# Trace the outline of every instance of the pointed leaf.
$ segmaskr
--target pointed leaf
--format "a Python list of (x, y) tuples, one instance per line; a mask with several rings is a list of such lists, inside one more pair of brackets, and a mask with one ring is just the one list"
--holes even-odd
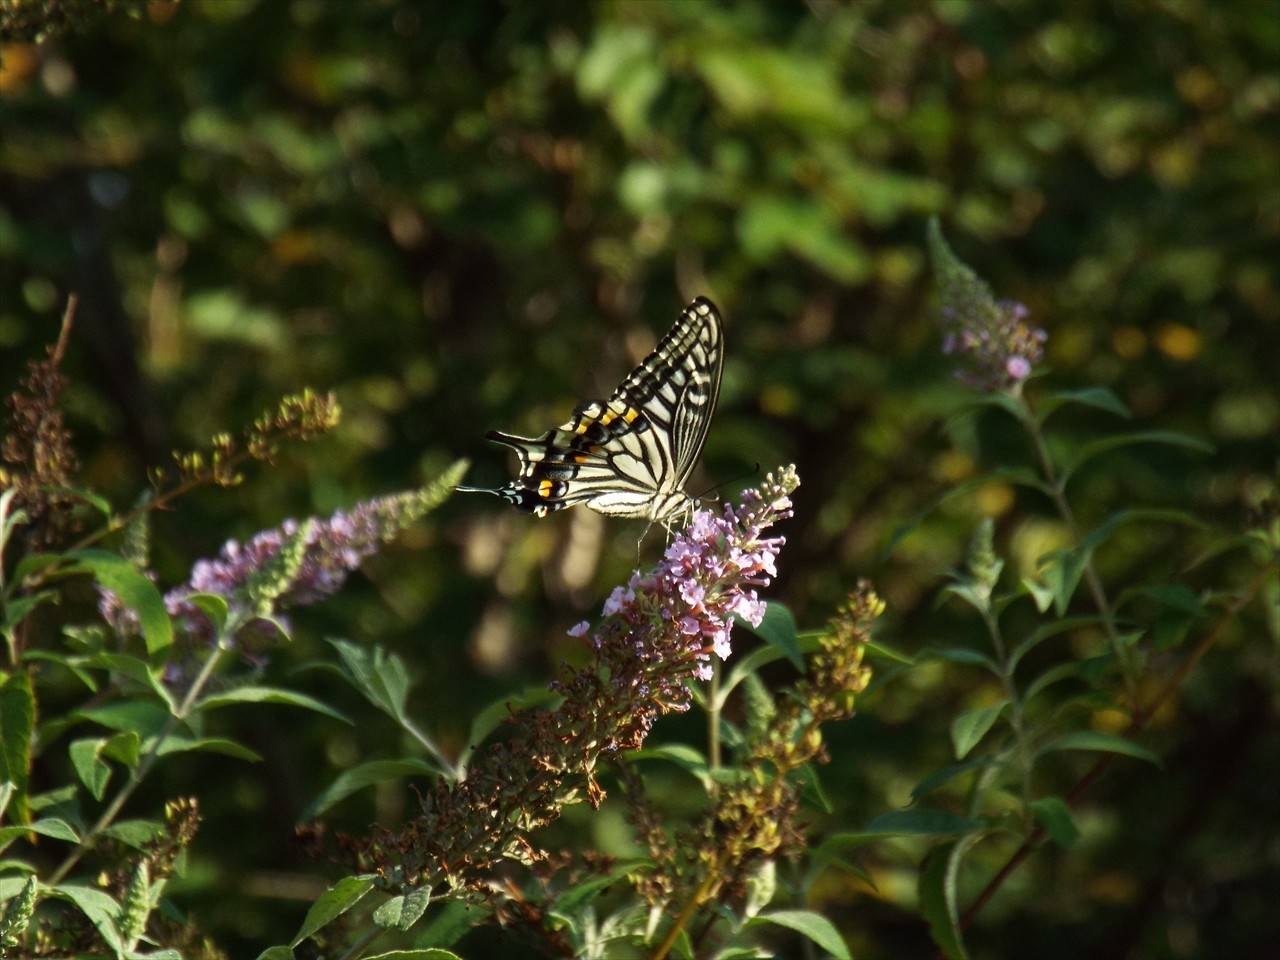
[(70, 758), (77, 775), (95, 800), (101, 801), (105, 793), (111, 773), (111, 768), (101, 757), (101, 751), (106, 742), (105, 738), (73, 740), (68, 749)]
[(1162, 763), (1159, 757), (1151, 751), (1121, 736), (1097, 731), (1085, 730), (1067, 734), (1047, 744), (1038, 751), (1039, 755), (1053, 752), (1070, 750), (1107, 752), (1124, 755), (1149, 762), (1159, 767)]
[(799, 933), (806, 937), (838, 960), (851, 960), (851, 956), (843, 939), (836, 928), (828, 919), (817, 913), (803, 910), (780, 910), (760, 914), (746, 923), (745, 928), (754, 928), (766, 925), (775, 925), (784, 927)]
[(982, 739), (994, 724), (1009, 702), (1006, 698), (992, 705), (963, 712), (954, 718), (950, 726), (951, 738), (957, 760), (962, 760)]
[(1049, 796), (1032, 801), (1029, 806), (1037, 821), (1054, 841), (1064, 848), (1072, 847), (1079, 836), (1079, 831), (1075, 825), (1068, 806), (1059, 796)]
[(34, 833), (72, 843), (78, 843), (80, 839), (76, 832), (69, 823), (60, 818), (46, 818), (23, 825), (4, 827), (0, 828), (0, 843), (7, 843), (28, 833)]
[(1086, 444), (1080, 448), (1063, 469), (1058, 484), (1064, 489), (1075, 472), (1087, 462), (1105, 453), (1128, 446), (1140, 444), (1158, 444), (1178, 447), (1201, 453), (1213, 453), (1213, 446), (1200, 439), (1178, 432), (1166, 430), (1147, 430), (1108, 436)]
[[(215, 737), (190, 739), (174, 735), (170, 735), (163, 740), (156, 751), (158, 756), (162, 756), (178, 753), (197, 751), (217, 753), (229, 756), (249, 762), (260, 762), (263, 758), (251, 749), (233, 740)], [(149, 742), (143, 745), (143, 749), (149, 751), (153, 745)]]
[(981, 835), (975, 833), (934, 849), (926, 858), (919, 873), (918, 896), (921, 912), (929, 924), (931, 936), (947, 960), (967, 960), (968, 955), (963, 943), (958, 914), (956, 888), (959, 867), (964, 856)]
[(369, 761), (345, 771), (317, 796), (300, 816), (300, 822), (307, 822), (316, 818), (347, 797), (365, 787), (395, 779), (412, 776), (433, 777), (439, 775), (439, 769), (426, 761), (418, 758)]
[(448, 950), (440, 948), (415, 948), (417, 949), (397, 950), (382, 953), (368, 957), (367, 960), (464, 960), (460, 956)]
[(258, 955), (257, 960), (294, 960), (294, 954), (291, 948), (285, 945), (271, 946)]
[(352, 907), (372, 889), (376, 878), (372, 875), (357, 875), (343, 878), (334, 884), (312, 904), (290, 946), (295, 947)]
[(336, 649), (346, 670), (345, 678), (376, 707), (401, 723), (407, 719), (405, 708), (409, 686), (407, 670), (401, 658), (378, 647), (363, 647), (345, 640), (329, 639), (329, 643)]
[(84, 660), (85, 665), (91, 667), (99, 667), (133, 680), (159, 699), (171, 714), (176, 708), (171, 694), (147, 662), (137, 657), (117, 653), (99, 652)]
[(1072, 404), (1087, 406), (1113, 413), (1126, 419), (1131, 418), (1132, 414), (1122, 400), (1110, 389), (1098, 386), (1079, 389), (1058, 391), (1045, 396), (1038, 404), (1038, 420), (1042, 426), (1057, 409)]
[(31, 759), (32, 734), (35, 715), (35, 699), (29, 675), (26, 671), (18, 671), (7, 678), (0, 686), (0, 782), (13, 783), (14, 789), (11, 804), (12, 819), (23, 824), (29, 819), (28, 802), (28, 784)]
[(373, 921), (377, 926), (405, 931), (409, 930), (422, 916), (431, 900), (431, 892), (429, 888), (419, 888), (402, 895), (392, 897), (377, 908), (373, 915)]
[(798, 629), (794, 617), (789, 609), (777, 601), (769, 601), (766, 605), (765, 614), (759, 626), (755, 627), (739, 619), (742, 626), (782, 652), (798, 670), (804, 670), (804, 661), (797, 640)]
[(76, 570), (90, 573), (100, 585), (116, 594), (122, 604), (137, 616), (148, 652), (153, 653), (169, 646), (173, 641), (173, 629), (163, 599), (156, 585), (125, 559), (117, 554), (100, 550), (80, 550), (67, 555), (74, 562)]
[(227, 690), (205, 697), (196, 704), (195, 712), (202, 712), (236, 704), (251, 703), (267, 703), (289, 705), (319, 713), (349, 724), (354, 722), (339, 711), (308, 695), (282, 688), (246, 685)]
[(117, 919), (121, 914), (121, 906), (111, 897), (98, 889), (72, 884), (64, 884), (45, 888), (47, 894), (69, 900), (77, 906), (93, 924), (106, 943), (114, 950), (121, 954), (124, 950), (124, 943), (117, 926)]

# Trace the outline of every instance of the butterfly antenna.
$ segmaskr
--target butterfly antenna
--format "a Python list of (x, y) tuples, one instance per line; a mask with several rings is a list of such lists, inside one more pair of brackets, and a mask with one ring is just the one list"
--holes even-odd
[(756, 462), (751, 470), (730, 479), (714, 485), (692, 499), (699, 501), (713, 493), (729, 485), (754, 476), (760, 473), (760, 463)]

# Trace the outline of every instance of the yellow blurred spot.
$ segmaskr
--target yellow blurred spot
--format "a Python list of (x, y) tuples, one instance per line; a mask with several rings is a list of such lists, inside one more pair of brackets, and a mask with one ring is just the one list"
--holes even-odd
[(1114, 330), (1112, 334), (1112, 346), (1115, 353), (1123, 359), (1135, 359), (1144, 353), (1147, 347), (1147, 339), (1145, 333), (1137, 327), (1125, 325)]
[(1210, 107), (1221, 99), (1221, 89), (1215, 77), (1207, 68), (1197, 65), (1184, 70), (1176, 77), (1176, 86), (1183, 99), (1192, 105), (1202, 108)]
[(624, 418), (627, 423), (631, 423), (639, 417), (639, 412), (633, 408), (628, 407), (624, 415)]
[(1093, 713), (1091, 720), (1091, 724), (1094, 729), (1102, 732), (1118, 734), (1126, 730), (1130, 721), (1128, 712), (1112, 707), (1098, 710)]
[(1202, 339), (1199, 333), (1186, 325), (1171, 322), (1162, 327), (1155, 337), (1157, 347), (1171, 359), (1182, 361), (1193, 359), (1202, 350)]
[(549, 497), (553, 487), (553, 482), (550, 480), (542, 480), (539, 484), (538, 491), (539, 495), (544, 498)]
[(1180, 141), (1175, 141), (1157, 148), (1152, 154), (1149, 162), (1153, 173), (1158, 180), (1170, 187), (1179, 188), (1187, 186), (1194, 178), (1199, 166), (1199, 153), (1194, 145)]
[(1004, 514), (1012, 507), (1014, 500), (1014, 492), (1010, 485), (998, 482), (994, 482), (983, 485), (977, 492), (976, 497), (977, 508), (986, 516), (998, 516)]
[(14, 93), (21, 90), (36, 70), (37, 60), (34, 47), (28, 44), (13, 43), (0, 46), (0, 94)]
[(1117, 872), (1109, 872), (1096, 875), (1090, 880), (1087, 886), (1087, 893), (1094, 899), (1106, 902), (1121, 904), (1131, 902), (1137, 893), (1137, 884), (1132, 876)]
[(966, 454), (955, 450), (950, 450), (942, 453), (934, 460), (932, 473), (934, 477), (940, 481), (953, 483), (968, 478), (973, 472), (975, 465), (973, 459)]
[(306, 231), (290, 230), (277, 237), (272, 245), (272, 254), (278, 262), (288, 265), (308, 262), (316, 259), (319, 251), (317, 242), (314, 234)]
[(799, 399), (794, 391), (787, 387), (779, 384), (765, 386), (761, 391), (759, 401), (762, 412), (772, 416), (785, 416), (794, 412), (799, 407)]

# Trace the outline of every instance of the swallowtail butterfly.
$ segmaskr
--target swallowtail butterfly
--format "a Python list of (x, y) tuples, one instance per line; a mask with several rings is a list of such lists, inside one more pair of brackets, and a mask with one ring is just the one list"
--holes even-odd
[(515, 449), (521, 463), (518, 477), (497, 488), (458, 487), (460, 491), (494, 493), (521, 510), (539, 516), (580, 503), (602, 514), (666, 523), (692, 509), (696, 502), (682, 490), (701, 452), (718, 397), (723, 363), (723, 335), (720, 314), (710, 301), (699, 296), (683, 312), (657, 346), (623, 381), (607, 401), (592, 400), (580, 404), (567, 422), (532, 439), (491, 430), (486, 438)]

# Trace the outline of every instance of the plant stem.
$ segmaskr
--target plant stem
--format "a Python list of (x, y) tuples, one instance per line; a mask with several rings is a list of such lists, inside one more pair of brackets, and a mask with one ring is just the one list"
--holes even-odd
[(200, 693), (213, 674), (224, 652), (223, 641), (232, 635), (239, 624), (229, 620), (219, 635), (216, 644), (176, 710), (169, 716), (151, 748), (142, 759), (130, 778), (122, 787), (91, 828), (84, 834), (79, 843), (46, 881), (47, 886), (61, 882), (87, 852), (101, 832), (109, 826), (158, 760), (160, 749), (179, 724), (189, 715)]
[(1023, 706), (1014, 679), (998, 619), (988, 610), (983, 612), (983, 617), (992, 639), (993, 645), (999, 659), (1001, 679), (1005, 695), (1010, 704), (1010, 722), (1014, 735), (1022, 792), (1024, 817), (1030, 825), (1031, 767), (1029, 745), (1024, 723)]
[[(720, 711), (721, 668), (718, 658), (712, 657), (712, 673), (708, 696), (708, 754), (710, 770), (714, 775), (720, 768), (722, 761), (720, 726)], [(716, 782), (712, 779), (713, 789)]]
[[(1243, 609), (1258, 593), (1279, 567), (1274, 561), (1261, 569), (1237, 598), (1227, 608), (1211, 629), (1168, 679), (1147, 705), (1136, 711), (1124, 734), (1130, 735), (1143, 729), (1160, 708), (1174, 696), (1195, 666), (1218, 641)], [(959, 918), (958, 925), (961, 930), (966, 929), (1014, 871), (1047, 836), (1044, 828), (1037, 826), (1019, 846)], [(1109, 753), (1102, 755), (1073, 786), (1065, 798), (1068, 806), (1075, 806), (1114, 761), (1117, 755)], [(940, 952), (936, 955), (941, 959), (944, 955)]]
[(458, 766), (454, 764), (434, 742), (431, 738), (416, 727), (412, 722), (405, 718), (400, 721), (402, 728), (414, 738), (436, 761), (442, 768), (447, 778), (452, 781), (457, 781), (463, 775)]
[(702, 903), (714, 882), (715, 868), (712, 864), (702, 882), (673, 922), (664, 938), (652, 954), (649, 960), (665, 960), (674, 946), (681, 931), (688, 923)]
[[(1084, 563), (1083, 576), (1096, 608), (1101, 616), (1104, 630), (1120, 670), (1130, 708), (1136, 712), (1140, 706), (1136, 681), (1129, 655), (1119, 635), (1113, 609), (1090, 556)], [(1026, 397), (1019, 393), (1015, 398), (1024, 414), (1020, 418), (1032, 441), (1042, 474), (1056, 507), (1066, 526), (1074, 544), (1079, 546), (1081, 539), (1075, 518), (1050, 456), (1039, 421)]]

